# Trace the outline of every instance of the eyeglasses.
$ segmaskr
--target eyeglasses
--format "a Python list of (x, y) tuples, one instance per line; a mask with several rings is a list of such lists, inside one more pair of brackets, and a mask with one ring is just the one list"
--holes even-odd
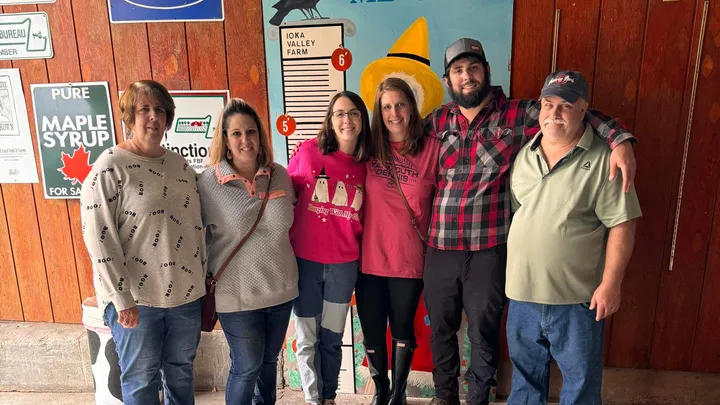
[(352, 110), (348, 112), (342, 111), (336, 111), (332, 113), (332, 116), (340, 120), (344, 119), (346, 116), (352, 119), (359, 119), (361, 116), (361, 112), (357, 110)]

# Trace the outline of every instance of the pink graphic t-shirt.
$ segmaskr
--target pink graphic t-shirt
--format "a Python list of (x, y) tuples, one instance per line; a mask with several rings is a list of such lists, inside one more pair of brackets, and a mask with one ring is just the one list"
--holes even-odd
[[(422, 278), (424, 265), (424, 246), (411, 222), (411, 218), (394, 181), (389, 163), (384, 167), (374, 158), (367, 163), (367, 167), (364, 232), (363, 236), (361, 269), (363, 273), (377, 276), (407, 278)], [(403, 192), (414, 214), (423, 237), (427, 238), (428, 229), (432, 214), (432, 202), (437, 189), (439, 142), (435, 137), (426, 137), (424, 147), (416, 156), (400, 155), (399, 151), (403, 146), (403, 142), (391, 143), (392, 155)]]
[(328, 264), (346, 263), (359, 259), (362, 233), (363, 199), (366, 170), (365, 164), (355, 162), (354, 156), (338, 151), (323, 156), (319, 148), (317, 138), (303, 143), (288, 165), (288, 169), (296, 191), (298, 200), (294, 211), (295, 217), (290, 233), (291, 242), (296, 256), (308, 260)]

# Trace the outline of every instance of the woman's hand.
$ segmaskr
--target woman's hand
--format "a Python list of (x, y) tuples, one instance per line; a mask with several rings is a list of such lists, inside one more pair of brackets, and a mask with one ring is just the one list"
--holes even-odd
[(132, 307), (118, 312), (118, 323), (125, 328), (133, 328), (137, 327), (140, 321), (139, 316), (139, 312), (137, 306)]

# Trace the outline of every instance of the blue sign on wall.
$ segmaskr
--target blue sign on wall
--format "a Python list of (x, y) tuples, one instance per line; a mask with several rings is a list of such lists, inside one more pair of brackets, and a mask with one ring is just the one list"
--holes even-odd
[(116, 23), (149, 22), (201, 21), (224, 21), (223, 0), (108, 0), (111, 22)]

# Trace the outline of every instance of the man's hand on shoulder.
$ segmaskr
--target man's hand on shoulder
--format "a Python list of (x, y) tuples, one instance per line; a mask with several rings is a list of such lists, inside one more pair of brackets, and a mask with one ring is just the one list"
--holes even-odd
[(618, 168), (622, 172), (623, 186), (623, 191), (628, 192), (634, 183), (637, 168), (634, 150), (631, 142), (625, 141), (614, 148), (610, 157), (610, 173), (609, 180), (614, 181), (616, 177)]

